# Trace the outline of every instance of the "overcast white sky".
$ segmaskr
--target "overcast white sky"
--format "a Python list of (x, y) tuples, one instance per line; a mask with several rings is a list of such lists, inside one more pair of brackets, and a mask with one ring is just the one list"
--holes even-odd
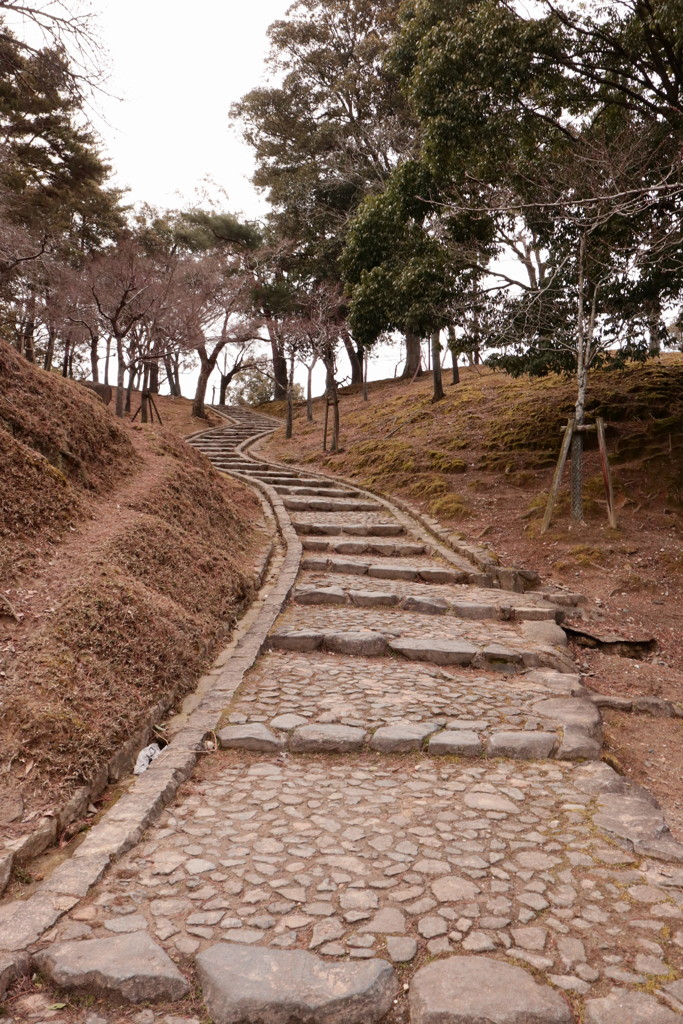
[(227, 191), (231, 208), (253, 217), (265, 210), (248, 180), (252, 172), (251, 155), (227, 120), (230, 105), (263, 80), (267, 25), (285, 14), (291, 0), (254, 0), (241, 4), (202, 0), (180, 3), (175, 0), (112, 0), (100, 9), (98, 20), (102, 41), (110, 57), (112, 74), (107, 89), (116, 97), (96, 100), (102, 116), (95, 115), (95, 122), (116, 170), (116, 183), (130, 187), (130, 198), (167, 208), (190, 202), (206, 174)]

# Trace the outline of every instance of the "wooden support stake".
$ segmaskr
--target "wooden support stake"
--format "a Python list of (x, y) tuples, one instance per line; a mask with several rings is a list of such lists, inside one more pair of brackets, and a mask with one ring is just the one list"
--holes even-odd
[(565, 465), (569, 451), (574, 430), (574, 419), (571, 418), (564, 429), (564, 436), (550, 491), (549, 497), (540, 533), (544, 534), (549, 527), (557, 498)]
[(602, 472), (604, 481), (607, 500), (607, 511), (610, 527), (616, 530), (617, 522), (614, 501), (614, 495), (606, 442), (604, 420), (600, 417), (596, 417), (596, 422)]

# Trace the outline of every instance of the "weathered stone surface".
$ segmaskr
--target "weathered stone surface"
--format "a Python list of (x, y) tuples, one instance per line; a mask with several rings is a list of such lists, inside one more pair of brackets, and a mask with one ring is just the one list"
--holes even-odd
[(505, 796), (501, 794), (482, 792), (474, 792), (465, 795), (465, 802), (467, 806), (473, 809), (485, 811), (493, 811), (507, 813), (515, 813), (517, 809), (515, 803)]
[(389, 639), (389, 647), (392, 651), (412, 660), (421, 660), (440, 665), (469, 665), (477, 654), (477, 647), (465, 641), (444, 639), (432, 637), (421, 639), (404, 637), (399, 639)]
[(557, 742), (557, 737), (554, 733), (526, 731), (505, 731), (494, 733), (488, 742), (488, 753), (490, 757), (532, 758), (545, 758), (550, 757)]
[(2, 894), (7, 886), (10, 878), (13, 864), (14, 855), (10, 852), (0, 853), (0, 894)]
[(560, 626), (553, 622), (547, 621), (531, 621), (527, 620), (522, 623), (522, 629), (526, 638), (532, 642), (544, 645), (548, 645), (556, 647), (566, 647), (568, 642), (566, 633)]
[(281, 649), (306, 652), (316, 650), (321, 646), (323, 638), (322, 633), (308, 630), (301, 630), (299, 631), (277, 632), (272, 633), (269, 638), (270, 642), (273, 646)]
[(417, 952), (417, 941), (411, 937), (407, 937), (389, 936), (386, 941), (387, 950), (392, 960), (398, 963), (403, 963), (411, 961), (415, 956)]
[(654, 997), (639, 991), (615, 988), (605, 998), (589, 999), (585, 1006), (585, 1024), (680, 1024), (681, 1019), (680, 1015), (667, 1008)]
[(363, 923), (359, 928), (359, 932), (364, 932), (382, 934), (403, 934), (406, 929), (405, 917), (402, 912), (397, 909), (389, 907), (385, 907), (377, 912), (372, 919)]
[(336, 605), (346, 603), (347, 598), (345, 592), (339, 587), (314, 588), (298, 587), (293, 594), (294, 598), (299, 604), (324, 605)]
[(552, 697), (538, 702), (533, 705), (533, 710), (535, 714), (561, 724), (566, 727), (572, 726), (582, 729), (594, 739), (600, 739), (602, 731), (602, 721), (599, 711), (591, 701), (587, 700), (570, 698)]
[(455, 876), (447, 876), (435, 880), (431, 884), (431, 889), (439, 902), (453, 902), (470, 901), (476, 898), (481, 891), (480, 887), (474, 882)]
[(282, 742), (271, 730), (261, 723), (248, 723), (250, 724), (227, 726), (220, 730), (217, 735), (218, 741), (221, 749), (243, 749), (260, 752), (278, 752), (282, 746)]
[(291, 713), (286, 713), (273, 718), (270, 723), (271, 728), (283, 731), (290, 731), (299, 726), (307, 724), (307, 719), (303, 716)]
[(418, 612), (424, 614), (436, 615), (445, 614), (448, 609), (448, 603), (443, 599), (432, 597), (424, 597), (415, 595), (404, 598), (401, 604), (404, 610), (409, 611)]
[(0, 907), (0, 950), (13, 951), (22, 950), (31, 945), (67, 911), (79, 900), (73, 896), (54, 894), (45, 895), (37, 893), (26, 900), (9, 902)]
[(26, 953), (17, 953), (12, 955), (0, 955), (0, 998), (4, 995), (10, 985), (18, 978), (29, 973), (30, 959)]
[(34, 956), (34, 962), (41, 973), (57, 986), (66, 989), (86, 989), (99, 995), (116, 995), (130, 1002), (157, 1001), (172, 1001), (182, 998), (190, 990), (187, 981), (163, 950), (151, 938), (145, 931), (108, 938), (68, 942), (53, 945)]
[(457, 956), (435, 962), (419, 969), (413, 978), (409, 998), (411, 1024), (572, 1024), (572, 1015), (565, 1000), (550, 987), (537, 984), (531, 975), (522, 969), (485, 957)]
[(330, 651), (335, 653), (356, 656), (380, 656), (385, 653), (387, 644), (386, 638), (381, 634), (370, 632), (340, 632), (338, 633), (326, 633), (324, 637), (325, 647)]
[(396, 606), (399, 602), (399, 595), (391, 592), (383, 592), (352, 590), (349, 595), (352, 604), (358, 607), (391, 607)]
[(350, 726), (321, 724), (302, 726), (296, 729), (291, 736), (289, 747), (292, 752), (347, 752), (357, 750), (361, 748), (366, 738), (366, 732), (362, 729)]
[(583, 729), (576, 726), (566, 726), (563, 731), (560, 744), (555, 755), (558, 760), (596, 760), (600, 758), (602, 753), (602, 744), (599, 739), (594, 738)]
[(447, 729), (430, 738), (428, 749), (430, 754), (437, 755), (479, 756), (483, 750), (481, 739), (476, 732), (464, 729)]
[(372, 749), (385, 753), (403, 752), (421, 749), (424, 740), (430, 735), (437, 730), (437, 726), (427, 723), (420, 723), (380, 727), (374, 734), (369, 744)]
[(198, 955), (196, 964), (206, 1004), (215, 1024), (291, 1024), (294, 1020), (313, 1024), (370, 1024), (381, 1019), (388, 1011), (398, 990), (398, 983), (394, 971), (386, 961), (375, 958), (356, 963), (327, 963), (310, 953), (302, 951), (277, 951), (261, 947), (249, 948), (221, 943), (213, 946)]

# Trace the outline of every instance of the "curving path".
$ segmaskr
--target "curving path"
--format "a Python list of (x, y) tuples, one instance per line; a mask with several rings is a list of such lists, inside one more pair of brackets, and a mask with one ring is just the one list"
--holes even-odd
[(271, 419), (241, 409), (225, 409), (226, 424), (190, 439), (218, 468), (251, 481), (270, 501), (286, 551), (268, 597), (273, 614), (254, 623), (251, 640), (262, 653), (240, 662), (239, 679), (213, 697), (220, 750), (202, 759), (194, 775), (159, 815), (111, 869), (30, 945), (34, 965), (60, 989), (83, 988), (121, 1000), (162, 1004), (142, 1013), (98, 1006), (99, 1024), (130, 1018), (140, 1024), (197, 1020), (187, 993), (195, 980), (216, 1024), (409, 1024), (683, 1024), (683, 848), (672, 840), (654, 800), (601, 763), (601, 714), (569, 658), (561, 623), (569, 596), (527, 587), (532, 575), (501, 570), (471, 549), (455, 550), (402, 509), (344, 482), (250, 458), (248, 443), (275, 428)]

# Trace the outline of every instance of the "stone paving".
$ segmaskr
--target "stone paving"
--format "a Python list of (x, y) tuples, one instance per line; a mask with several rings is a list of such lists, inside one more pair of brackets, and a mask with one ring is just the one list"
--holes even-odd
[[(453, 582), (464, 560), (441, 550), (440, 556), (363, 554), (364, 562), (426, 573), (424, 579), (384, 578), (312, 565), (307, 551), (292, 603), (284, 609), (261, 656), (225, 708), (215, 748), (144, 835), (32, 950), (34, 967), (55, 985), (96, 993), (99, 1016), (82, 1024), (195, 1024), (197, 1017), (185, 991), (196, 981), (214, 1024), (661, 1024), (683, 1024), (683, 848), (672, 840), (655, 801), (600, 761), (600, 719), (563, 645), (552, 600), (542, 593), (517, 594)], [(315, 496), (298, 495), (291, 518), (302, 537), (355, 535), (382, 527), (408, 545), (433, 544), (423, 528), (387, 508), (320, 513)], [(251, 465), (236, 449), (241, 440), (268, 427), (244, 410), (230, 410), (239, 426), (211, 431), (193, 442), (246, 477)], [(110, 992), (118, 999), (167, 1004), (132, 1015), (107, 1004)], [(32, 996), (15, 1001), (17, 1019), (55, 1018), (50, 1007), (23, 1012)], [(427, 602), (407, 608), (372, 605), (381, 593)], [(282, 468), (272, 475), (296, 488), (297, 470)], [(459, 664), (447, 661), (455, 650), (471, 652)], [(332, 590), (323, 605), (305, 595)], [(358, 593), (367, 593), (369, 606), (350, 604)], [(347, 505), (372, 503), (360, 492)]]

